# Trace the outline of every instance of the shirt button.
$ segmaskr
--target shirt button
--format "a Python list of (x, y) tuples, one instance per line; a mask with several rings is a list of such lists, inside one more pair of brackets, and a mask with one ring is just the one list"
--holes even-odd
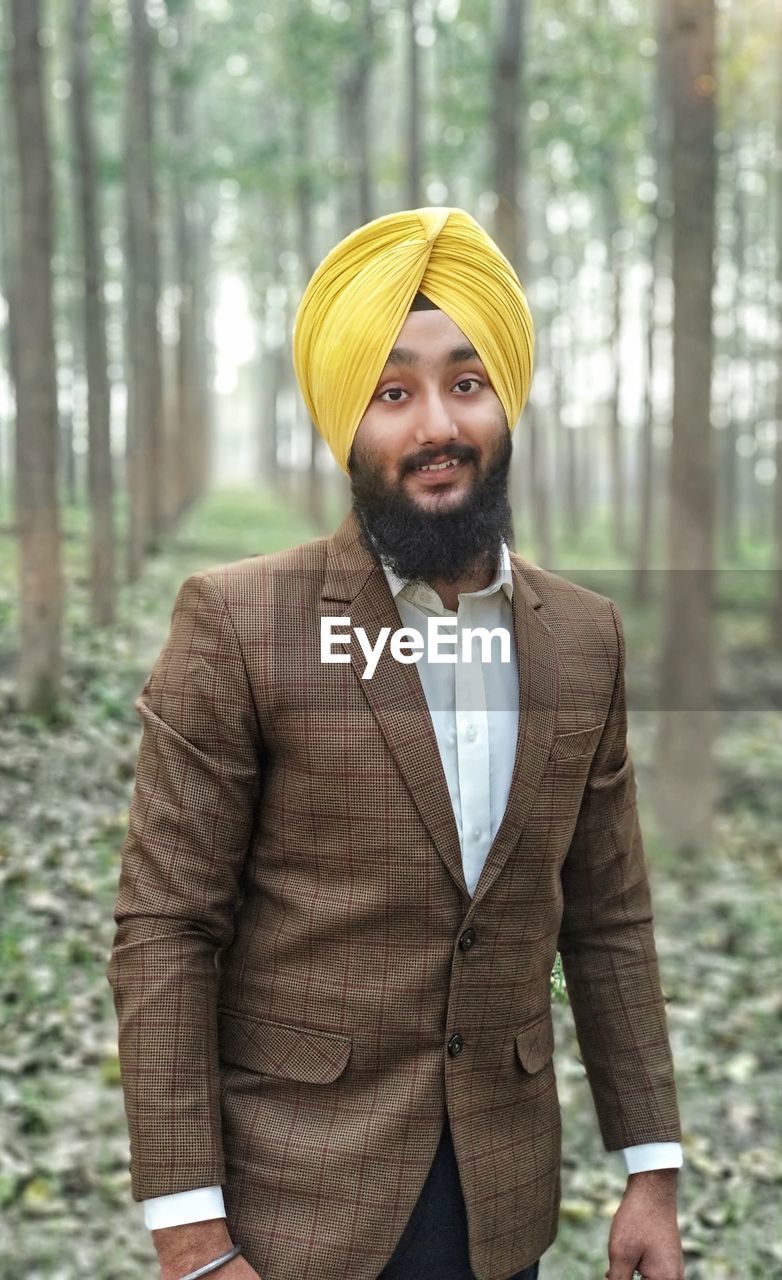
[(466, 736), (469, 741), (474, 741), (477, 736), (477, 728), (473, 725), (469, 725), (466, 730)]
[(463, 1039), (460, 1034), (456, 1033), (448, 1040), (447, 1050), (450, 1056), (454, 1057), (458, 1055), (462, 1050), (464, 1043)]
[(475, 840), (479, 840), (481, 836), (481, 832), (480, 828), (472, 828), (472, 838)]

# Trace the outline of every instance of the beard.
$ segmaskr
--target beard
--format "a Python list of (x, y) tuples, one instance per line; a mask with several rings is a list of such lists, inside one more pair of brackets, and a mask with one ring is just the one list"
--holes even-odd
[(479, 471), (479, 454), (473, 447), (454, 442), (436, 450), (436, 456), (467, 461), (476, 469), (472, 484), (456, 506), (422, 508), (404, 492), (402, 485), (405, 475), (435, 456), (432, 448), (400, 463), (398, 484), (390, 484), (384, 479), (381, 464), (353, 449), (349, 461), (353, 506), (368, 548), (384, 560), (398, 577), (408, 580), (455, 582), (469, 571), (485, 565), (493, 569), (498, 563), (502, 542), (513, 543), (512, 514), (508, 498), (508, 478), (512, 449), (510, 434), (504, 424), (496, 447), (488, 458), (483, 471)]

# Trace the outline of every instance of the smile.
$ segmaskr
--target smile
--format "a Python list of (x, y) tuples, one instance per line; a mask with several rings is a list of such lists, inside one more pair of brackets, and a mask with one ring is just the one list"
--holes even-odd
[(440, 471), (460, 465), (459, 464), (460, 459), (452, 459), (441, 463), (425, 465), (415, 469), (418, 471)]

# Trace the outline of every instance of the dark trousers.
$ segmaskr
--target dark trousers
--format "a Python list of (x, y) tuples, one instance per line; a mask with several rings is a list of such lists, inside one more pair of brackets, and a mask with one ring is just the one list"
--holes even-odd
[[(417, 1202), (393, 1254), (378, 1280), (476, 1280), (469, 1261), (466, 1211), (449, 1124), (447, 1118), (432, 1165)], [(508, 1280), (537, 1280), (539, 1267), (537, 1262), (512, 1275)]]

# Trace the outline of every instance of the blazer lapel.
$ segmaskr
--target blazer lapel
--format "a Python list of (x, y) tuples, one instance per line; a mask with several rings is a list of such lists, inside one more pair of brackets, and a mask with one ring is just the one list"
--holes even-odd
[[(365, 661), (356, 643), (350, 645), (352, 667), (420, 814), (444, 864), (463, 897), (469, 898), (463, 871), (460, 844), (437, 741), (416, 664), (401, 664), (392, 658), (387, 644), (371, 679), (362, 679)], [(327, 567), (321, 598), (344, 604), (352, 628), (363, 627), (370, 643), (374, 645), (383, 626), (395, 632), (402, 624), (381, 565), (364, 545), (357, 519), (351, 511), (330, 541)]]
[(494, 883), (509, 855), (518, 844), (538, 792), (553, 740), (559, 700), (559, 667), (556, 641), (539, 612), (542, 601), (524, 577), (523, 559), (511, 552), (513, 586), (512, 607), (519, 677), (518, 728), (513, 770), (507, 805), (502, 821), (480, 874), (473, 896), (473, 904), (477, 903)]

